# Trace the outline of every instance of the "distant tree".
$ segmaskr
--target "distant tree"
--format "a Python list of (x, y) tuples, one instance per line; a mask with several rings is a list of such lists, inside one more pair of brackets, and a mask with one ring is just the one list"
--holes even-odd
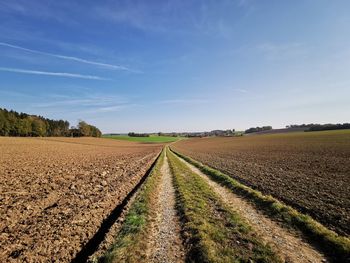
[(73, 126), (69, 129), (69, 133), (68, 136), (71, 137), (81, 137), (81, 135), (79, 129)]
[(7, 112), (3, 111), (5, 110), (0, 109), (0, 134), (1, 136), (5, 136), (9, 135), (10, 129), (9, 120), (8, 122), (7, 116)]
[(350, 129), (350, 123), (346, 123), (340, 124), (341, 123), (335, 124), (320, 124), (311, 123), (307, 124), (297, 124), (287, 125), (286, 128), (305, 128), (305, 131), (314, 131), (331, 130), (346, 129)]
[(78, 128), (80, 136), (100, 137), (102, 136), (102, 134), (100, 130), (96, 127), (92, 125), (87, 124), (85, 121), (80, 121), (78, 125)]
[(34, 136), (38, 136), (43, 137), (41, 136), (46, 136), (46, 127), (45, 123), (42, 119), (38, 118), (33, 118), (31, 125), (32, 131), (32, 135)]
[(83, 136), (90, 136), (91, 134), (91, 128), (89, 124), (88, 124), (84, 121), (79, 121), (78, 126), (79, 131), (82, 137)]
[(130, 132), (128, 134), (129, 137), (149, 137), (149, 134), (144, 133), (140, 133)]
[(18, 136), (18, 131), (16, 130), (18, 130), (16, 126), (17, 121), (17, 117), (15, 113), (16, 112), (11, 111), (9, 113), (8, 111), (7, 118), (9, 126), (9, 135), (12, 136)]
[(21, 136), (30, 136), (32, 133), (32, 123), (30, 119), (28, 118), (18, 119), (18, 135)]
[(272, 130), (272, 126), (265, 126), (261, 127), (255, 127), (255, 128), (253, 127), (246, 130), (245, 129), (245, 133), (251, 133), (263, 131), (270, 130)]
[(91, 136), (94, 137), (101, 137), (102, 135), (101, 131), (96, 127), (91, 125), (90, 126), (91, 132)]
[(312, 126), (316, 125), (318, 124), (314, 124), (310, 123), (312, 124), (299, 124), (301, 125), (295, 124), (287, 125), (286, 128), (308, 128)]
[(308, 130), (309, 131), (316, 131), (331, 130), (346, 129), (350, 129), (350, 123), (345, 123), (341, 124), (322, 124), (324, 125), (316, 124), (312, 125)]

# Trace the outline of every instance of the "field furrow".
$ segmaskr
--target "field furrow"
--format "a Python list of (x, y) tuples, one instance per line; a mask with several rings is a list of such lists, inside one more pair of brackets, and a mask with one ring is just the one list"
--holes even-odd
[(265, 243), (270, 245), (281, 257), (284, 262), (306, 263), (311, 262), (327, 262), (326, 258), (321, 253), (304, 241), (298, 236), (282, 227), (259, 211), (253, 206), (250, 203), (236, 195), (226, 187), (222, 186), (211, 179), (197, 168), (183, 159), (180, 160), (192, 171), (206, 181), (211, 188), (229, 207), (240, 215), (259, 235), (259, 236)]
[(46, 262), (50, 259), (60, 262), (70, 262), (85, 245), (96, 233), (103, 222), (117, 205), (121, 203), (139, 181), (154, 160), (161, 147), (155, 146), (88, 138), (75, 139), (67, 138), (46, 139), (22, 138), (0, 138), (0, 150), (1, 154), (0, 165), (1, 186), (0, 225), (1, 238), (0, 243), (1, 250), (0, 257), (0, 262)]
[(177, 151), (231, 176), (233, 178), (267, 195), (271, 195), (293, 207), (299, 211), (312, 217), (334, 231), (344, 236), (350, 236), (350, 200), (349, 196), (350, 188), (350, 132), (346, 130), (333, 131), (266, 135), (254, 136), (230, 137), (220, 137), (184, 140), (175, 143), (172, 147)]

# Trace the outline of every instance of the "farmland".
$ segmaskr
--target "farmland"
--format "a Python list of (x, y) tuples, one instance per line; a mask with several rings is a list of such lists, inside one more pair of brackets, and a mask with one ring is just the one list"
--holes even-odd
[(0, 262), (41, 262), (45, 261), (70, 262), (81, 248), (95, 234), (102, 222), (125, 197), (139, 181), (154, 160), (161, 149), (161, 145), (142, 144), (114, 140), (85, 138), (74, 139), (70, 138), (16, 138), (0, 137), (0, 154), (1, 198), (0, 214), (1, 240)]
[[(237, 182), (230, 177), (170, 149), (183, 152), (200, 160), (201, 155), (196, 153), (205, 146), (212, 147), (212, 142), (223, 151), (227, 149), (222, 145), (232, 147), (232, 142), (240, 141), (239, 153), (245, 153), (243, 145), (254, 140), (276, 140), (276, 134), (271, 137), (261, 136), (251, 136), (244, 138), (213, 138), (184, 140), (171, 145), (142, 143), (119, 140), (91, 138), (18, 138), (0, 137), (1, 199), (1, 241), (0, 262), (43, 262), (47, 261), (68, 262), (102, 262), (106, 263), (125, 262), (229, 262), (232, 258), (242, 262), (328, 262), (328, 257), (338, 261), (349, 257), (350, 241), (345, 237), (339, 236), (323, 226), (273, 199)], [(276, 214), (284, 214), (276, 217), (261, 212), (262, 208), (253, 202), (267, 202), (271, 204)], [(304, 232), (290, 226), (290, 218), (301, 219), (312, 233)], [(320, 251), (310, 245), (308, 237), (316, 234)], [(221, 153), (210, 148), (206, 153), (213, 158)], [(241, 172), (250, 172), (250, 166), (244, 166)], [(249, 195), (255, 198), (252, 202), (246, 200)], [(335, 133), (319, 133), (329, 137)], [(279, 138), (278, 145), (283, 144), (284, 138)], [(237, 188), (242, 190), (245, 194), (237, 194)], [(336, 137), (343, 143), (338, 131)], [(270, 184), (268, 176), (265, 181)], [(305, 240), (299, 236), (304, 234)]]
[[(115, 241), (102, 257), (95, 258), (95, 262), (102, 262), (106, 263), (121, 262), (214, 262), (328, 262), (327, 257), (304, 240), (297, 234), (257, 210), (255, 206), (246, 201), (225, 186), (221, 186), (217, 183), (215, 178), (210, 175), (187, 158), (176, 154), (166, 146), (154, 168), (142, 187), (126, 216), (121, 229), (115, 237)], [(350, 248), (350, 241), (337, 235), (327, 229), (329, 236), (335, 237), (332, 244), (343, 244), (337, 247), (336, 254), (330, 256), (340, 260), (348, 256)], [(267, 198), (260, 194), (259, 198)], [(248, 191), (254, 191), (247, 188), (243, 186)]]
[(182, 138), (180, 137), (164, 136), (152, 135), (148, 137), (133, 137), (126, 135), (105, 135), (104, 138), (106, 138), (118, 140), (131, 141), (135, 142), (152, 143), (165, 143), (174, 142)]
[(266, 194), (271, 195), (302, 212), (310, 215), (317, 220), (342, 235), (350, 235), (350, 202), (349, 198), (350, 186), (350, 131), (333, 131), (253, 136), (231, 138), (211, 138), (195, 139), (180, 141), (171, 147), (177, 151), (223, 172), (243, 183)]

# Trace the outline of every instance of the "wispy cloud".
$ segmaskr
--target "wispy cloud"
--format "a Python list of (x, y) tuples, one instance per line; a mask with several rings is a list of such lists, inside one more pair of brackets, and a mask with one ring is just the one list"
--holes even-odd
[[(122, 24), (140, 30), (147, 32), (169, 34), (170, 31), (172, 34), (191, 35), (201, 35), (227, 37), (232, 34), (232, 30), (237, 22), (241, 20), (241, 16), (237, 13), (232, 17), (235, 17), (235, 23), (231, 22), (232, 14), (237, 8), (237, 3), (230, 0), (228, 1), (199, 1), (199, 3), (196, 1), (160, 1), (155, 4), (151, 4), (146, 1), (115, 1), (108, 4), (100, 5), (95, 5), (93, 13), (95, 18), (112, 21), (117, 24)], [(216, 14), (221, 14), (220, 18), (216, 20)]]
[(68, 111), (75, 114), (93, 114), (111, 112), (117, 112), (127, 108), (133, 107), (138, 105), (130, 103), (126, 98), (114, 95), (104, 95), (93, 93), (95, 94), (82, 94), (74, 97), (55, 94), (50, 94), (46, 95), (45, 103), (39, 101), (31, 104), (31, 108), (32, 107), (39, 110), (41, 109), (50, 110)]
[(40, 108), (60, 107), (75, 106), (77, 105), (82, 106), (94, 106), (103, 105), (106, 103), (104, 102), (98, 101), (91, 99), (67, 99), (65, 100), (53, 101), (49, 102), (37, 103), (32, 106), (34, 106)]
[(47, 96), (47, 102), (39, 102), (32, 105), (34, 107), (42, 108), (63, 107), (77, 106), (82, 107), (86, 106), (91, 107), (107, 107), (117, 105), (122, 105), (128, 102), (125, 99), (117, 96), (102, 96), (97, 94), (89, 95), (84, 94), (80, 94), (79, 97), (65, 96), (53, 94)]
[(35, 97), (29, 94), (20, 92), (19, 92), (11, 90), (0, 90), (0, 94), (1, 94), (7, 97), (21, 98), (25, 98), (25, 99), (29, 98), (33, 98)]
[(203, 99), (199, 99), (192, 98), (188, 99), (175, 99), (163, 100), (159, 101), (159, 104), (196, 104), (207, 103), (208, 101)]
[(87, 75), (71, 73), (61, 72), (52, 72), (44, 71), (30, 70), (14, 68), (0, 67), (0, 71), (28, 74), (39, 75), (54, 76), (58, 77), (77, 78), (83, 79), (98, 80), (109, 80), (109, 79), (93, 75)]
[(33, 53), (43, 55), (49, 56), (61, 59), (73, 61), (80, 63), (88, 64), (102, 67), (107, 68), (113, 70), (121, 70), (135, 72), (135, 70), (130, 69), (124, 66), (105, 63), (89, 60), (82, 58), (72, 56), (68, 56), (59, 54), (50, 53), (32, 49), (27, 48), (3, 42), (0, 42), (0, 46), (3, 46), (15, 49)]
[[(174, 14), (172, 12), (165, 12), (175, 5), (167, 1), (157, 4), (157, 9), (145, 2), (140, 1), (140, 2), (121, 1), (119, 2), (113, 2), (113, 4), (102, 5), (98, 5), (94, 7), (94, 15), (102, 19), (111, 21), (115, 23), (122, 24), (144, 31), (157, 32), (165, 32), (169, 30), (169, 22)], [(163, 15), (167, 13), (167, 16)]]
[(126, 108), (130, 108), (139, 106), (141, 105), (135, 104), (122, 104), (118, 105), (114, 105), (105, 107), (96, 108), (94, 112), (104, 113), (107, 112), (116, 112), (122, 110)]
[(248, 90), (244, 89), (236, 88), (232, 90), (234, 90), (234, 91), (242, 93), (248, 93)]
[(261, 44), (257, 46), (257, 50), (261, 51), (269, 60), (277, 60), (295, 58), (297, 57), (300, 58), (300, 56), (304, 56), (308, 53), (304, 44), (295, 42), (289, 43), (275, 43), (267, 42)]
[(29, 1), (23, 0), (16, 0), (14, 1), (0, 1), (0, 12), (9, 15), (20, 15), (24, 17), (29, 17), (38, 19), (43, 20), (49, 20), (72, 26), (78, 24), (78, 20), (82, 16), (77, 16), (74, 11), (77, 10), (81, 11), (83, 7), (77, 3), (62, 1), (47, 1), (33, 0)]
[(117, 95), (108, 95), (97, 93), (80, 93), (74, 96), (54, 93), (44, 93), (35, 95), (31, 95), (21, 92), (6, 91), (0, 90), (0, 104), (10, 109), (13, 106), (7, 106), (15, 103), (20, 106), (20, 111), (47, 116), (55, 116), (51, 118), (63, 118), (67, 119), (71, 122), (75, 122), (76, 119), (83, 118), (90, 118), (96, 116), (100, 116), (106, 113), (110, 113), (119, 112), (128, 109), (139, 107), (141, 105), (129, 101), (127, 98)]

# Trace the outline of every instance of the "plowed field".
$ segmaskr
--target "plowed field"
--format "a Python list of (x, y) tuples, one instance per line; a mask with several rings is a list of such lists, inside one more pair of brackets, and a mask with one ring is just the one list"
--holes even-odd
[(0, 176), (1, 180), (0, 189), (0, 262), (69, 262), (81, 248), (97, 231), (102, 221), (124, 198), (137, 183), (152, 163), (161, 149), (162, 145), (143, 144), (105, 139), (79, 138), (80, 139), (62, 138), (39, 139), (31, 138), (10, 138), (0, 137)]
[(250, 186), (287, 203), (302, 212), (310, 215), (330, 228), (341, 234), (349, 236), (350, 230), (350, 131), (327, 131), (325, 132), (318, 132), (237, 137), (223, 138), (224, 137), (194, 139), (179, 141), (171, 147), (176, 150), (221, 171)]

